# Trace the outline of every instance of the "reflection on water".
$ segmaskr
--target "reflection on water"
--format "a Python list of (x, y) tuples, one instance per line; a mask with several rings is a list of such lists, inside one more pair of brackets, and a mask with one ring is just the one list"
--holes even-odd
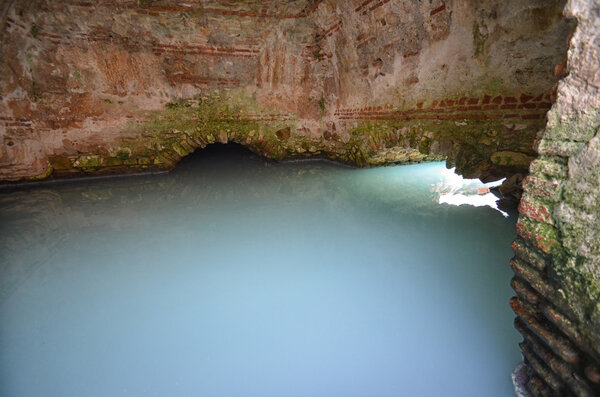
[(72, 183), (0, 194), (0, 396), (511, 396), (510, 371), (519, 360), (517, 334), (512, 329), (512, 315), (508, 307), (510, 242), (514, 233), (515, 214), (507, 218), (491, 208), (438, 204), (448, 175), (441, 163), (356, 170), (321, 162), (273, 164), (244, 152), (215, 147), (182, 164), (172, 174)]
[(505, 179), (485, 184), (476, 179), (465, 179), (454, 173), (454, 169), (448, 170), (442, 170), (441, 173), (443, 180), (438, 186), (437, 190), (440, 194), (438, 202), (441, 204), (460, 205), (469, 205), (477, 207), (487, 206), (496, 210), (508, 217), (508, 213), (500, 209), (497, 203), (498, 197), (489, 191), (490, 188), (500, 186)]

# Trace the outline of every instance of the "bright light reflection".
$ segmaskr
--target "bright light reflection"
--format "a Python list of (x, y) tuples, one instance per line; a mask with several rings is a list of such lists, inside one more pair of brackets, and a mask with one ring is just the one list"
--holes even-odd
[(438, 201), (441, 204), (446, 204), (458, 206), (463, 205), (469, 205), (478, 207), (483, 206), (488, 206), (500, 212), (504, 217), (508, 217), (509, 214), (499, 209), (497, 203), (498, 197), (496, 196), (487, 189), (501, 185), (504, 179), (489, 183), (483, 183), (477, 179), (466, 179), (455, 173), (455, 168), (450, 169), (443, 169), (441, 172), (443, 181), (435, 186), (435, 191), (441, 194)]

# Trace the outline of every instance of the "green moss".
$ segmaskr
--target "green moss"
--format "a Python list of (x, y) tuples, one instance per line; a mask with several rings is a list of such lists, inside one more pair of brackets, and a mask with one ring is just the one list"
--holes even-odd
[(106, 98), (102, 100), (104, 101), (104, 102), (111, 105), (113, 104), (113, 101), (107, 98)]
[(521, 217), (517, 226), (520, 232), (520, 234), (525, 236), (536, 244), (537, 247), (545, 253), (551, 255), (556, 258), (561, 258), (565, 255), (563, 249), (559, 241), (559, 232), (555, 227), (546, 223), (538, 222), (529, 218)]
[(74, 78), (80, 83), (84, 82), (83, 81), (82, 77), (79, 71), (76, 70), (72, 72), (73, 79)]
[(503, 79), (499, 77), (495, 77), (490, 81), (486, 83), (483, 83), (484, 89), (487, 94), (496, 95), (501, 95), (506, 94), (505, 84)]
[(37, 38), (40, 30), (39, 26), (34, 22), (31, 26), (30, 31), (31, 34), (33, 38)]
[(475, 21), (472, 29), (473, 39), (474, 57), (478, 58), (484, 56), (486, 50), (485, 46), (488, 35), (482, 33), (479, 24)]
[(419, 145), (419, 150), (421, 153), (428, 154), (430, 153), (431, 146), (433, 142), (433, 140), (432, 139), (427, 137), (423, 137)]
[[(151, 113), (148, 122), (142, 125), (130, 125), (143, 139), (122, 143), (132, 150), (133, 157), (163, 154), (165, 150), (170, 150), (176, 156), (166, 161), (162, 157), (159, 161), (168, 166), (199, 147), (219, 141), (223, 142), (232, 141), (245, 145), (255, 151), (272, 158), (282, 158), (290, 153), (286, 146), (294, 146), (291, 142), (298, 138), (295, 132), (295, 121), (286, 119), (263, 121), (254, 120), (245, 114), (270, 114), (274, 111), (262, 107), (258, 102), (237, 92), (220, 93), (220, 91), (188, 99), (177, 99), (167, 104), (164, 110)], [(283, 130), (289, 131), (289, 139), (282, 140), (275, 135)]]
[(48, 166), (46, 170), (41, 174), (27, 179), (34, 181), (43, 180), (48, 178), (54, 171), (54, 169), (50, 163), (48, 163)]
[(115, 155), (116, 158), (122, 161), (124, 161), (130, 158), (131, 153), (127, 150), (121, 149), (116, 152)]
[(34, 102), (38, 102), (42, 100), (43, 100), (44, 96), (42, 92), (41, 88), (34, 80), (32, 83), (32, 97)]
[(564, 120), (560, 118), (558, 112), (550, 112), (550, 118), (545, 133), (544, 138), (548, 140), (553, 140), (557, 141), (561, 140), (568, 141), (587, 142), (595, 136), (600, 126), (600, 108), (589, 108), (574, 117)]
[(103, 157), (99, 155), (85, 155), (80, 157), (74, 162), (74, 167), (82, 169), (87, 172), (92, 172), (98, 167), (103, 166)]
[[(270, 116), (281, 111), (262, 106), (255, 98), (245, 95), (243, 90), (208, 91), (194, 98), (177, 98), (166, 104), (164, 109), (149, 113), (144, 123), (131, 123), (124, 135), (129, 137), (119, 142), (119, 147), (127, 151), (120, 154), (112, 153), (111, 157), (133, 167), (141, 165), (140, 159), (150, 159), (150, 166), (157, 168), (170, 168), (182, 158), (196, 149), (217, 142), (235, 142), (246, 146), (253, 151), (267, 157), (278, 159), (294, 157), (319, 156), (354, 165), (363, 166), (399, 162), (412, 162), (444, 158), (433, 150), (434, 143), (450, 142), (454, 149), (462, 151), (456, 162), (457, 169), (461, 170), (471, 164), (490, 164), (490, 156), (498, 150), (498, 142), (513, 142), (503, 135), (509, 130), (501, 124), (501, 120), (456, 121), (452, 120), (411, 120), (400, 117), (396, 119), (359, 121), (350, 131), (347, 139), (326, 140), (321, 137), (307, 137), (296, 132), (296, 122), (287, 115), (281, 118)], [(88, 169), (106, 166), (106, 162), (99, 164), (84, 164)], [(326, 105), (323, 97), (318, 100), (319, 107), (324, 114)], [(265, 120), (257, 120), (251, 115), (269, 115)], [(482, 139), (491, 140), (488, 145), (480, 144)], [(494, 132), (494, 140), (489, 138), (490, 131)]]

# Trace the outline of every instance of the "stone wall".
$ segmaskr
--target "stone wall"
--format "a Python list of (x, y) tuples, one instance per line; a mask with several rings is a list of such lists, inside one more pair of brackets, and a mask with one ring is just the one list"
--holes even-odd
[[(567, 35), (572, 27), (561, 17), (564, 1), (451, 1), (435, 0), (418, 2), (407, 0), (389, 1), (363, 0), (359, 1), (325, 1), (315, 14), (319, 28), (319, 42), (326, 57), (330, 59), (335, 72), (335, 81), (325, 81), (326, 103), (336, 104), (334, 118), (338, 123), (337, 128), (359, 134), (377, 131), (379, 135), (396, 134), (405, 147), (418, 147), (423, 152), (432, 151), (445, 153), (460, 174), (486, 181), (526, 169), (534, 155), (532, 143), (537, 131), (543, 128), (546, 114), (554, 98), (555, 67), (565, 61)], [(384, 144), (375, 140), (375, 146)]]
[(488, 180), (524, 171), (533, 157), (532, 143), (553, 100), (553, 89), (562, 71), (570, 25), (561, 16), (562, 0), (460, 1), (384, 1), (298, 0), (294, 1), (160, 0), (112, 0), (90, 1), (58, 0), (0, 0), (0, 142), (0, 181), (75, 175), (169, 169), (183, 156), (213, 141), (235, 141), (269, 157), (321, 156), (358, 166), (444, 158), (462, 174)]
[(531, 165), (524, 187), (525, 192), (520, 204), (520, 217), (517, 225), (519, 237), (513, 245), (516, 254), (510, 265), (516, 273), (511, 283), (517, 294), (510, 303), (517, 316), (515, 325), (525, 338), (521, 346), (525, 360), (529, 391), (536, 396), (600, 396), (600, 123), (600, 4), (592, 0), (570, 0), (564, 13), (578, 21), (578, 27), (571, 41), (568, 58), (568, 76), (559, 84), (557, 101), (548, 115), (548, 124), (537, 145), (539, 156)]

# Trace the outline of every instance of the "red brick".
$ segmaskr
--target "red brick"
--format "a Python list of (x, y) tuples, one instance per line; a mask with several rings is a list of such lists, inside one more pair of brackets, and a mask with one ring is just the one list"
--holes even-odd
[(549, 209), (541, 203), (535, 203), (524, 198), (520, 200), (519, 209), (519, 213), (532, 219), (537, 221), (549, 224), (553, 224), (552, 216)]
[(534, 99), (534, 97), (524, 94), (522, 94), (519, 99), (521, 103), (526, 103)]
[(527, 103), (519, 105), (519, 109), (534, 109), (538, 107), (538, 105), (534, 103)]
[(435, 9), (430, 12), (430, 16), (432, 16), (445, 10), (446, 7), (445, 4), (444, 4), (439, 7)]

